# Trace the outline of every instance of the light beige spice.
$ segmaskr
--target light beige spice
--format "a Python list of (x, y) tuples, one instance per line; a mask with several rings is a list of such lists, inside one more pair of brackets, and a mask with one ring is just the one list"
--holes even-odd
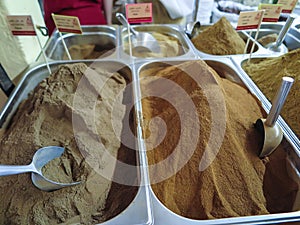
[(277, 33), (274, 33), (270, 34), (263, 36), (257, 40), (261, 45), (265, 47), (269, 44), (271, 43), (275, 43), (278, 37), (278, 34)]
[[(119, 172), (116, 164), (106, 159), (104, 152), (108, 151), (113, 157), (130, 164), (135, 165), (136, 160), (135, 151), (121, 145), (122, 121), (127, 110), (126, 105), (119, 105), (118, 111), (120, 117), (115, 118), (114, 128), (110, 122), (114, 101), (119, 94), (123, 92), (128, 80), (119, 72), (112, 73), (100, 68), (91, 69), (82, 63), (75, 63), (61, 66), (58, 70), (38, 85), (30, 96), (21, 104), (10, 125), (1, 138), (0, 157), (0, 164), (19, 165), (29, 164), (35, 151), (40, 147), (52, 145), (65, 147), (64, 155), (48, 163), (44, 172), (46, 177), (60, 182), (83, 181), (78, 185), (65, 188), (52, 192), (45, 192), (38, 189), (33, 185), (29, 174), (23, 174), (12, 176), (0, 177), (0, 193), (1, 197), (0, 210), (0, 224), (36, 225), (47, 224), (95, 224), (106, 220), (118, 214), (128, 206), (135, 196), (137, 188), (133, 186), (126, 186), (112, 182), (112, 178), (104, 178), (98, 171), (96, 167), (112, 166), (111, 176)], [(85, 107), (74, 108), (73, 102), (79, 81), (83, 92), (78, 104)], [(95, 111), (93, 123), (96, 129), (95, 131), (84, 114), (90, 107)], [(74, 134), (72, 119), (76, 119), (81, 124)], [(86, 160), (91, 155), (97, 162), (93, 164)], [(93, 76), (82, 76), (88, 71), (93, 71)], [(99, 148), (98, 137), (102, 140), (104, 146)], [(94, 95), (98, 96), (93, 104), (85, 104), (93, 100)], [(99, 85), (102, 80), (104, 86), (99, 90)]]
[[(146, 58), (167, 57), (174, 57), (180, 55), (181, 55), (186, 51), (182, 46), (177, 38), (173, 36), (167, 34), (156, 32), (150, 32), (153, 36), (157, 41), (157, 42), (160, 47), (160, 52), (156, 53), (148, 50), (149, 49), (142, 48), (136, 47), (138, 48), (133, 48), (132, 52), (133, 56), (141, 58)], [(127, 42), (124, 45), (125, 53), (130, 54), (129, 46)]]

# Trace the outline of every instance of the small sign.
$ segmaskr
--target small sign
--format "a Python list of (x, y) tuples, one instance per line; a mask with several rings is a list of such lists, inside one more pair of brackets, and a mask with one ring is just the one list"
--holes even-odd
[(148, 22), (152, 22), (152, 17), (153, 19), (152, 12), (152, 3), (140, 3), (136, 4), (127, 4), (126, 7), (126, 16), (129, 23), (137, 23)]
[(13, 35), (20, 36), (36, 36), (36, 33), (32, 19), (33, 18), (29, 15), (23, 15), (25, 16), (17, 15), (18, 16), (12, 15), (8, 15), (7, 18), (9, 26), (9, 28), (11, 31)]
[(60, 15), (52, 14), (52, 17), (54, 21), (56, 27), (59, 32), (82, 34), (82, 31), (80, 23), (78, 17), (72, 16)]
[(294, 9), (297, 3), (297, 0), (278, 0), (277, 4), (281, 4), (283, 6), (282, 11), (282, 13), (292, 13), (292, 12)]
[(277, 22), (280, 16), (283, 6), (280, 4), (259, 4), (258, 9), (261, 10), (265, 10), (264, 16), (263, 18), (263, 22)]
[(259, 10), (257, 11), (246, 11), (240, 12), (240, 14), (239, 16), (236, 30), (240, 30), (255, 29), (259, 28), (264, 14), (264, 10)]

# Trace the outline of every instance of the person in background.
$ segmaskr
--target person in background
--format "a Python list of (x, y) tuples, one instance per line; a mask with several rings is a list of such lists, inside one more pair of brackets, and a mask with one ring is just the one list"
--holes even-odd
[(55, 25), (51, 15), (52, 13), (62, 15), (74, 16), (78, 17), (81, 25), (100, 25), (111, 24), (112, 14), (113, 0), (43, 0), (44, 18), (50, 36), (55, 28)]

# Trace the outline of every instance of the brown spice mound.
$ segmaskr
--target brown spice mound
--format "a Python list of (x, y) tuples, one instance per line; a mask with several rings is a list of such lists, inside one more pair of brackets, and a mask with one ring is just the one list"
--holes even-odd
[[(266, 116), (258, 100), (243, 87), (226, 79), (220, 77), (204, 61), (191, 61), (174, 66), (166, 65), (156, 65), (141, 72), (142, 77), (141, 81), (142, 93), (146, 93), (150, 90), (154, 90), (154, 93), (163, 93), (162, 97), (146, 97), (142, 99), (144, 119), (144, 127), (148, 159), (150, 166), (150, 178), (152, 182), (160, 181), (152, 185), (153, 191), (160, 201), (168, 208), (179, 215), (194, 219), (206, 219), (265, 214), (276, 212), (287, 212), (292, 210), (292, 206), (298, 189), (297, 184), (289, 178), (285, 166), (286, 154), (283, 142), (268, 159), (263, 160), (259, 159), (258, 154), (262, 146), (262, 135), (252, 126), (256, 119)], [(213, 116), (207, 96), (207, 92), (219, 99), (216, 89), (220, 90), (225, 100), (226, 108), (226, 131), (220, 148), (213, 162), (203, 171), (199, 171), (199, 165), (209, 141), (213, 122), (211, 118), (221, 118), (225, 114), (220, 110)], [(192, 119), (190, 111), (185, 108), (187, 100), (175, 94), (178, 89), (167, 88), (162, 90), (156, 87), (162, 82), (161, 78), (165, 78), (177, 84), (185, 91), (196, 106), (200, 129), (198, 141), (195, 150), (187, 162), (183, 165), (183, 160), (190, 148), (182, 145), (193, 147), (190, 136), (197, 131), (194, 129), (196, 121)], [(162, 141), (152, 148), (152, 144), (162, 139), (161, 128), (161, 121), (153, 119), (158, 117), (164, 120), (167, 131)], [(203, 77), (209, 77), (200, 86), (191, 78), (191, 74)], [(176, 171), (169, 177), (162, 181), (158, 180), (171, 171)], [(168, 165), (160, 167), (158, 163), (168, 159)], [(186, 109), (184, 116), (180, 117), (179, 111)], [(187, 130), (188, 136), (183, 137), (181, 132)], [(168, 100), (163, 100), (166, 96), (174, 96)], [(186, 127), (181, 127), (182, 120), (186, 123)], [(211, 138), (217, 138), (219, 134), (215, 133)], [(222, 105), (216, 105), (217, 109), (222, 109)], [(149, 77), (155, 78), (153, 80), (143, 79)], [(179, 147), (179, 151), (174, 151), (175, 147)], [(179, 140), (184, 140), (184, 143), (179, 144)], [(273, 182), (284, 185), (276, 186)], [(215, 151), (215, 149), (208, 149), (208, 151)], [(176, 106), (180, 107), (176, 111)]]
[(242, 66), (245, 71), (251, 78), (267, 98), (271, 101), (275, 95), (281, 83), (282, 77), (289, 76), (294, 78), (294, 83), (287, 98), (282, 110), (281, 114), (285, 120), (298, 137), (300, 137), (300, 106), (300, 91), (299, 93), (300, 77), (299, 71), (300, 67), (300, 49), (297, 49), (278, 57), (263, 58), (257, 59), (251, 59), (250, 63), (244, 62)]
[(205, 29), (196, 36), (192, 38), (192, 42), (197, 49), (202, 52), (214, 55), (224, 55), (239, 54), (243, 54), (245, 47), (245, 43), (243, 39), (239, 35), (230, 23), (226, 18), (227, 17), (222, 17), (219, 21)]
[[(102, 222), (122, 212), (131, 203), (138, 189), (134, 186), (127, 186), (112, 182), (110, 178), (105, 178), (99, 173), (99, 169), (110, 169), (112, 176), (120, 172), (116, 163), (106, 160), (105, 151), (109, 151), (112, 156), (133, 165), (136, 161), (135, 151), (127, 148), (121, 144), (122, 122), (124, 115), (128, 109), (125, 105), (120, 104), (118, 109), (120, 122), (115, 120), (114, 128), (112, 127), (110, 114), (116, 97), (126, 88), (127, 81), (124, 76), (117, 72), (112, 73), (100, 68), (89, 68), (83, 63), (62, 65), (55, 73), (54, 73), (38, 85), (30, 96), (21, 104), (10, 125), (0, 140), (0, 164), (25, 165), (30, 163), (33, 155), (38, 148), (51, 145), (65, 147), (64, 155), (48, 163), (44, 171), (45, 176), (53, 180), (62, 182), (83, 181), (78, 185), (65, 188), (52, 192), (45, 192), (38, 189), (33, 185), (29, 174), (23, 174), (12, 176), (0, 177), (0, 193), (1, 197), (0, 210), (0, 224), (93, 224)], [(79, 107), (74, 107), (73, 101), (80, 80), (83, 94), (78, 100)], [(95, 110), (92, 125), (84, 114), (91, 110)], [(80, 124), (75, 133), (73, 129), (74, 121), (71, 119), (76, 119)], [(96, 93), (97, 98), (92, 104), (88, 103)], [(90, 157), (95, 160), (95, 165), (86, 160)], [(97, 144), (100, 137), (105, 147)], [(104, 82), (103, 88), (99, 91), (100, 82)], [(137, 174), (132, 174), (132, 176), (136, 179)], [(86, 77), (82, 76), (90, 71)]]

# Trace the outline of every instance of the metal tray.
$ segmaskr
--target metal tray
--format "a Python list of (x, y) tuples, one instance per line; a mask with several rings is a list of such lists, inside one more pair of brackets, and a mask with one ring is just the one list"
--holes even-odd
[[(291, 26), (291, 27), (286, 35), (286, 36), (283, 42), (289, 50), (293, 50), (299, 48), (300, 46), (300, 33), (295, 27)], [(282, 28), (284, 24), (285, 23), (279, 22), (277, 23), (262, 23), (259, 31), (258, 38), (258, 39), (264, 36), (275, 33), (278, 34)], [(254, 38), (257, 32), (257, 30), (247, 30), (247, 32), (250, 36), (250, 32), (252, 32), (251, 36)]]
[[(144, 177), (145, 174), (143, 168), (142, 154), (136, 151), (136, 155), (137, 165), (134, 169), (136, 168), (137, 178), (136, 176), (137, 181), (136, 186), (138, 186), (136, 196), (123, 212), (109, 220), (101, 224), (109, 225), (122, 224), (126, 225), (139, 224), (146, 224), (144, 225), (152, 224), (152, 213), (150, 205), (150, 191), (148, 186), (144, 185), (147, 178)], [(0, 124), (1, 128), (5, 128), (9, 123), (21, 102), (28, 97), (28, 94), (32, 92), (37, 85), (44, 79), (50, 75), (45, 64), (41, 64), (30, 69), (26, 72), (21, 80), (12, 93), (5, 105), (5, 106), (0, 115)], [(91, 67), (99, 67), (104, 68), (110, 71), (120, 71), (127, 81), (128, 80), (133, 83), (133, 85), (129, 84), (128, 85), (129, 97), (132, 97), (131, 102), (127, 102), (123, 103), (131, 106), (135, 100), (135, 82), (130, 68), (125, 64), (115, 61), (108, 61), (103, 61), (90, 62), (85, 61), (84, 63)], [(54, 73), (60, 65), (74, 63), (83, 61), (62, 61), (58, 62), (50, 62), (50, 68)], [(135, 141), (136, 149), (139, 149), (140, 141)], [(133, 126), (136, 126), (136, 122), (134, 122)], [(137, 112), (134, 110), (133, 115)]]
[[(100, 25), (96, 26), (86, 25), (82, 25), (82, 34), (64, 33), (60, 36), (59, 32), (55, 29), (45, 46), (45, 55), (51, 60), (68, 60), (63, 58), (66, 53), (63, 42), (64, 41), (68, 49), (74, 45), (95, 44), (99, 52), (104, 50), (108, 51), (98, 58), (116, 58), (118, 55), (117, 51), (117, 47), (119, 44), (119, 31), (118, 26), (112, 26)], [(84, 60), (83, 58), (79, 60)]]
[[(167, 25), (151, 24), (153, 25), (146, 24), (148, 25), (133, 25), (132, 27), (138, 31), (141, 32), (148, 32), (150, 33), (155, 32), (171, 36), (177, 39), (180, 44), (179, 49), (180, 49), (179, 54), (179, 55), (172, 57), (160, 57), (163, 58), (191, 58), (196, 57), (192, 49), (191, 43), (189, 41), (186, 35), (181, 28), (177, 25), (170, 25), (172, 24)], [(125, 47), (124, 43), (128, 43), (128, 33), (127, 28), (122, 27), (120, 33), (120, 37), (121, 43), (120, 41), (121, 58), (126, 60), (127, 61), (131, 60), (130, 59), (130, 55), (125, 52)], [(131, 57), (137, 60), (145, 60), (145, 58), (135, 57)], [(147, 61), (150, 58), (146, 58)], [(155, 59), (154, 57), (151, 59)]]
[[(300, 221), (300, 208), (299, 204), (300, 198), (300, 172), (299, 167), (300, 159), (299, 150), (291, 143), (291, 152), (288, 153), (286, 164), (292, 178), (298, 183), (299, 187), (297, 199), (295, 200), (294, 207), (295, 211), (287, 213), (281, 213), (264, 215), (260, 215), (236, 217), (205, 220), (198, 220), (186, 218), (176, 214), (164, 206), (158, 199), (151, 188), (151, 194), (153, 210), (154, 220), (154, 225), (164, 225), (168, 224), (177, 225), (189, 225), (212, 224), (271, 224), (283, 222), (287, 222)], [(234, 64), (229, 57), (217, 58), (211, 57), (202, 59), (217, 72), (220, 76), (231, 80), (247, 88), (251, 93), (255, 94), (251, 87), (242, 76), (241, 77), (236, 69)], [(145, 69), (166, 65), (176, 65), (186, 61), (166, 60), (168, 61), (154, 61), (139, 65), (137, 69), (138, 74)], [(143, 144), (144, 151), (146, 151), (146, 146)], [(289, 141), (288, 136), (284, 137)]]
[[(268, 51), (260, 44), (254, 40), (254, 37), (250, 36), (247, 32), (242, 30), (243, 31), (237, 31), (237, 32), (239, 35), (245, 42), (246, 43), (249, 37), (249, 42), (246, 55), (248, 55), (250, 54), (253, 43), (255, 43), (255, 44), (252, 55), (268, 53)], [(206, 53), (197, 49), (191, 41), (190, 39), (191, 44), (193, 47), (193, 49), (197, 55), (201, 58), (210, 57), (222, 58), (228, 56), (232, 56), (230, 55), (214, 55)], [(203, 30), (213, 25), (211, 25), (211, 24), (209, 25), (202, 25), (200, 30)], [(242, 54), (236, 54), (239, 55), (244, 55)]]
[[(137, 120), (137, 133), (138, 137), (137, 144), (139, 151), (137, 158), (140, 166), (139, 170), (141, 182), (136, 196), (132, 203), (122, 213), (111, 219), (101, 224), (109, 225), (122, 224), (143, 224), (168, 225), (166, 224), (179, 225), (222, 224), (271, 224), (285, 222), (300, 221), (300, 211), (287, 213), (219, 219), (215, 220), (193, 220), (182, 217), (172, 212), (159, 202), (149, 185), (147, 169), (146, 149), (144, 143), (140, 126), (142, 122), (142, 108), (139, 100), (141, 96), (138, 81), (139, 81), (138, 72), (146, 66), (165, 60), (173, 63), (180, 62), (184, 60), (193, 60), (200, 57), (203, 59), (221, 75), (231, 79), (247, 87), (262, 103), (263, 108), (268, 112), (270, 105), (256, 86), (243, 71), (240, 66), (240, 62), (250, 55), (220, 56), (216, 56), (197, 52), (189, 39), (179, 27), (171, 25), (137, 25), (133, 27), (140, 31), (166, 31), (167, 33), (176, 37), (182, 42), (185, 50), (184, 54), (177, 57), (170, 58), (150, 59), (132, 58), (123, 51), (122, 46), (122, 42), (126, 40), (128, 34), (126, 29), (119, 29), (119, 27), (108, 27), (108, 33), (107, 39), (112, 40), (117, 48), (109, 57), (103, 59), (99, 59), (99, 63), (105, 67), (117, 64), (131, 71), (130, 78), (133, 82), (132, 88), (135, 105), (135, 112)], [(49, 75), (47, 70), (45, 64), (40, 64), (28, 69), (18, 85), (12, 93), (1, 112), (0, 117), (0, 127), (5, 127), (10, 120), (21, 101), (26, 98), (29, 92), (43, 79)], [(290, 135), (289, 127), (284, 122), (280, 116), (278, 122), (283, 129), (285, 137), (295, 151), (290, 151), (287, 160), (287, 166), (295, 180), (299, 179), (300, 175), (300, 143)], [(79, 62), (76, 60), (68, 61), (64, 61), (60, 58), (64, 53), (60, 37), (57, 35), (50, 38), (45, 48), (48, 58), (51, 59), (50, 66), (53, 72), (60, 64), (72, 63)], [(84, 33), (81, 38), (86, 39), (85, 34), (97, 34), (99, 27), (91, 26), (83, 26)], [(265, 48), (257, 44), (258, 49), (252, 56), (270, 55)], [(241, 35), (245, 38), (249, 37), (249, 33), (242, 31)], [(90, 60), (79, 60), (89, 64), (94, 63)], [(290, 42), (296, 41), (292, 37)], [(298, 191), (298, 200), (300, 197), (300, 192)], [(59, 50), (55, 50), (59, 44)], [(253, 37), (250, 37), (253, 42)]]
[[(252, 55), (255, 56), (255, 55), (274, 54), (280, 54), (271, 52), (255, 40), (256, 32), (257, 34), (257, 29), (250, 29), (248, 30), (242, 31), (238, 31), (238, 33), (245, 41), (249, 36), (252, 43), (255, 42), (256, 44)], [(300, 33), (296, 26), (294, 27), (292, 26), (286, 36), (284, 40), (283, 44), (285, 44), (289, 50), (293, 50), (299, 48), (300, 46)], [(278, 23), (262, 23), (258, 34), (257, 40), (262, 37), (271, 34), (279, 34), (279, 33), (282, 28), (284, 24), (280, 22)], [(193, 44), (194, 49), (200, 57), (212, 57), (210, 56), (219, 57), (224, 57), (224, 55), (222, 56), (213, 55), (202, 52), (195, 48)], [(242, 54), (237, 54), (237, 55), (233, 55), (238, 57), (239, 57), (244, 54)], [(245, 54), (245, 55), (249, 56), (250, 48), (248, 48), (248, 54)], [(205, 28), (210, 25), (208, 25), (203, 27), (204, 30)]]

